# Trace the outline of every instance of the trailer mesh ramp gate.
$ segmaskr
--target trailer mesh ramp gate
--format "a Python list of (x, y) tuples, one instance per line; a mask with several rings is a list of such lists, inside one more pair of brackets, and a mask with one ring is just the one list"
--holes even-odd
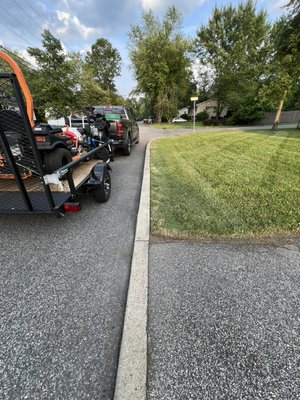
[[(45, 183), (42, 162), (36, 143), (34, 135), (27, 116), (25, 105), (18, 82), (14, 74), (0, 74), (0, 212), (5, 213), (43, 212), (55, 212), (71, 195), (70, 190), (65, 191), (51, 191), (50, 186)], [(63, 185), (65, 190), (67, 185)]]

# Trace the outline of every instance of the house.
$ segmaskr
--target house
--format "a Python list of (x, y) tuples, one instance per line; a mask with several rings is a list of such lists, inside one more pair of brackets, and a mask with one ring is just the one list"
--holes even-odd
[[(217, 113), (218, 101), (215, 99), (210, 99), (197, 104), (196, 105), (196, 114), (206, 111), (208, 114), (209, 118), (214, 117), (218, 114)], [(220, 115), (220, 117), (223, 117), (227, 115), (228, 110), (228, 106), (226, 105), (224, 105)], [(193, 110), (191, 110), (192, 116), (193, 114)]]
[(181, 115), (185, 114), (189, 115), (190, 111), (190, 107), (188, 106), (186, 107), (185, 107), (179, 110), (178, 111), (177, 115), (180, 117)]
[[(209, 118), (214, 117), (216, 116), (217, 112), (217, 107), (218, 103), (217, 99), (210, 99), (205, 101), (204, 101), (195, 105), (195, 114), (202, 113), (200, 112), (206, 111), (208, 114)], [(194, 113), (194, 111), (193, 106), (189, 107), (185, 107), (179, 110), (178, 111), (178, 116), (185, 114), (189, 115), (189, 116), (193, 117)], [(228, 111), (228, 106), (224, 105), (220, 115), (222, 117), (226, 116)]]

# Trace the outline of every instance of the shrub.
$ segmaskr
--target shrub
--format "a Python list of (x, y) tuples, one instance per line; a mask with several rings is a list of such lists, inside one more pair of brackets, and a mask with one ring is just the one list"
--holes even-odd
[(181, 115), (180, 116), (180, 117), (187, 120), (188, 121), (192, 120), (191, 119), (191, 116), (185, 113)]
[(196, 114), (195, 119), (197, 122), (201, 122), (207, 120), (209, 117), (208, 113), (206, 112), (208, 111), (203, 111), (201, 112)]
[(204, 122), (203, 120), (203, 125), (208, 126), (212, 126), (225, 125), (226, 123), (226, 118), (222, 117), (219, 118), (219, 119), (215, 117), (212, 117), (208, 119), (207, 118)]

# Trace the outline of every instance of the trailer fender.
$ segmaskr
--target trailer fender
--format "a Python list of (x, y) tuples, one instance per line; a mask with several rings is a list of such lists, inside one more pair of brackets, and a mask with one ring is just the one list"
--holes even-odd
[(87, 182), (86, 181), (86, 186), (90, 188), (102, 186), (105, 173), (105, 172), (108, 168), (106, 164), (107, 163), (99, 162), (93, 167), (90, 176)]

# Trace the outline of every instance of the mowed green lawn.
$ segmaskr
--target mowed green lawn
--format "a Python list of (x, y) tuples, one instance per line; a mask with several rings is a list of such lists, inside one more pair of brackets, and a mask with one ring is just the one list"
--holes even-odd
[(299, 231), (300, 227), (300, 130), (293, 130), (280, 130), (275, 134), (270, 131), (227, 131), (216, 133), (198, 133), (160, 139), (151, 143), (151, 234), (172, 237), (192, 237), (223, 236)]

